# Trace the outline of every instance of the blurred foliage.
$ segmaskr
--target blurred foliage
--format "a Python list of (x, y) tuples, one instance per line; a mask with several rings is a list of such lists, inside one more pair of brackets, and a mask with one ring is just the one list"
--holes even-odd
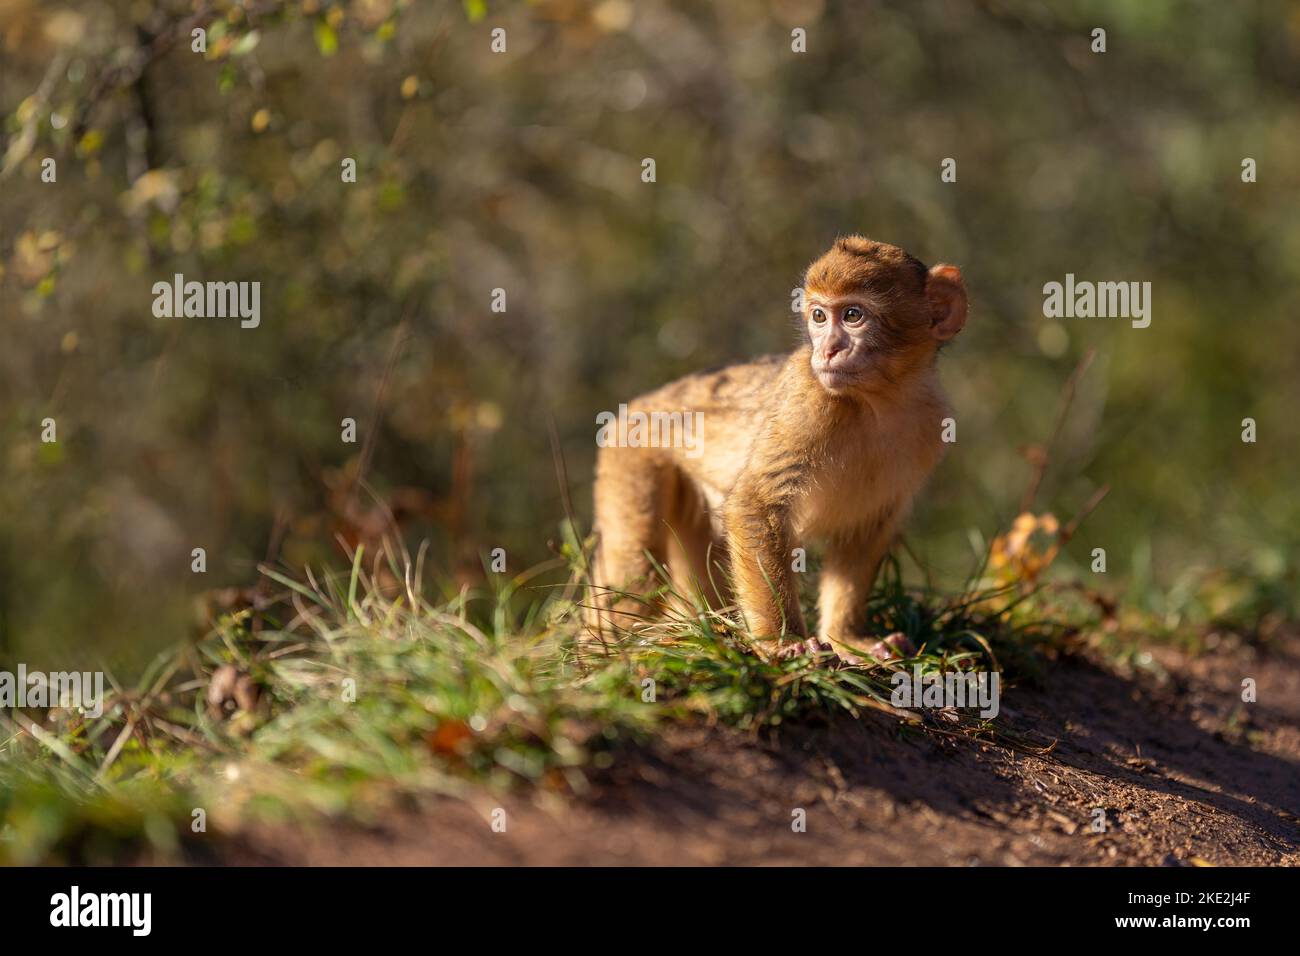
[[(987, 538), (1021, 512), (1026, 451), (1052, 432), (1061, 386), (1086, 350), (1097, 349), (1052, 451), (1035, 506), (1071, 516), (1106, 482), (1113, 489), (1056, 560), (1086, 569), (1093, 547), (1107, 548), (1110, 579), (1153, 594), (1199, 566), (1242, 565), (1293, 603), (1300, 389), (1300, 165), (1300, 8), (1283, 0), (1211, 5), (1182, 0), (1041, 3), (1030, 0), (637, 0), (542, 0), (533, 4), (412, 0), (86, 0), (74, 3), (0, 0), (0, 631), (0, 660), (88, 646), (155, 648), (191, 624), (193, 596), (218, 585), (250, 582), (267, 556), (297, 567), (333, 548), (333, 535), (364, 544), (396, 519), (410, 540), (433, 536), (433, 564), (472, 581), (487, 549), (506, 547), (512, 571), (543, 559), (565, 508), (548, 430), (553, 418), (579, 517), (587, 511), (595, 413), (675, 375), (790, 346), (795, 337), (787, 305), (802, 268), (840, 232), (859, 231), (963, 268), (974, 303), (970, 325), (942, 363), (960, 422), (958, 441), (921, 503), (908, 541), (938, 581), (961, 581)], [(1117, 320), (1044, 320), (1041, 287), (1070, 271), (1082, 278), (1153, 282), (1153, 323), (1143, 331)], [(261, 281), (262, 324), (153, 318), (151, 285), (178, 272), (190, 279)], [(208, 551), (207, 576), (190, 573), (191, 548)], [(1108, 29), (1108, 53), (1088, 51), (1093, 27)], [(340, 442), (342, 418), (357, 419), (361, 442)], [(1259, 183), (1240, 182), (1242, 157), (1258, 160)], [(808, 54), (791, 53), (792, 28), (808, 29)], [(1240, 442), (1245, 416), (1258, 420), (1258, 444)], [(57, 420), (58, 444), (38, 441), (44, 418)], [(191, 52), (190, 29), (207, 28), (207, 52)], [(958, 160), (957, 183), (939, 181), (944, 157)], [(44, 157), (57, 159), (58, 183), (40, 182)], [(656, 158), (657, 183), (640, 181), (642, 158)], [(508, 51), (491, 53), (493, 28), (506, 28)], [(507, 313), (489, 310), (496, 287), (508, 291)], [(341, 181), (343, 159), (356, 159), (357, 182)]]

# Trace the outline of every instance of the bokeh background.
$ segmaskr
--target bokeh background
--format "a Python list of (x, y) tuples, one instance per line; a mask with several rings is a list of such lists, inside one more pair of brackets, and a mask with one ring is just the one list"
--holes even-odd
[[(481, 554), (504, 546), (513, 572), (550, 556), (566, 506), (554, 446), (579, 520), (588, 521), (595, 413), (684, 372), (790, 347), (795, 338), (788, 302), (803, 267), (840, 232), (858, 231), (963, 269), (974, 306), (967, 330), (944, 355), (943, 375), (959, 415), (958, 441), (919, 507), (907, 539), (937, 584), (960, 582), (983, 543), (1016, 515), (1031, 470), (1025, 450), (1052, 434), (1064, 384), (1085, 353), (1096, 350), (1052, 453), (1036, 506), (1069, 518), (1105, 482), (1113, 489), (1070, 545), (1066, 559), (1085, 569), (1092, 548), (1107, 548), (1109, 585), (1155, 608), (1229, 567), (1258, 583), (1266, 601), (1294, 601), (1300, 437), (1300, 6), (1283, 0), (1236, 4), (998, 0), (604, 0), (597, 2), (0, 0), (0, 470), (0, 660), (56, 663), (94, 647), (111, 656), (141, 654), (201, 627), (204, 591), (252, 585), (262, 559), (295, 566), (338, 559), (336, 539), (372, 541), (392, 511), (410, 545), (429, 539), (429, 565), (452, 586), (481, 574)], [(1121, 320), (1044, 319), (1042, 286), (1070, 272), (1082, 279), (1151, 281), (1154, 320), (1142, 331)], [(262, 324), (153, 317), (151, 284), (180, 272), (189, 279), (261, 281)], [(191, 25), (207, 24), (207, 53), (190, 51)], [(190, 572), (192, 547), (208, 550), (207, 575)], [(358, 420), (358, 444), (340, 441), (342, 418)], [(39, 442), (43, 418), (57, 420), (58, 444)], [(39, 181), (45, 156), (57, 158), (57, 184)], [(1107, 29), (1107, 53), (1090, 52), (1092, 28)], [(1258, 443), (1242, 444), (1242, 418), (1258, 421)], [(1244, 157), (1258, 161), (1258, 183), (1241, 182)], [(791, 52), (793, 28), (806, 28), (808, 53)], [(940, 182), (940, 163), (957, 159), (957, 183)], [(357, 183), (341, 183), (340, 162), (356, 159)], [(507, 290), (507, 312), (490, 311), (492, 289)], [(507, 53), (490, 52), (495, 27), (506, 28)], [(657, 183), (640, 181), (644, 157), (656, 159)]]

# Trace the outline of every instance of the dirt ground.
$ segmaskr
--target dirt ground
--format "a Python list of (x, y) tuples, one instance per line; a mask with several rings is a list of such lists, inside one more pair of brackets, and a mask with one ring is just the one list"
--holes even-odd
[[(1051, 664), (1043, 686), (1004, 688), (1000, 725), (1058, 742), (1050, 754), (1039, 757), (996, 745), (914, 731), (886, 713), (789, 731), (764, 740), (721, 727), (678, 727), (645, 750), (622, 755), (583, 797), (439, 799), (372, 829), (330, 826), (261, 827), (249, 830), (220, 852), (221, 862), (249, 864), (500, 865), (634, 864), (1013, 865), (1296, 865), (1300, 854), (1300, 635), (1268, 651), (1237, 645), (1191, 659), (1167, 647), (1149, 652), (1166, 674), (1125, 678), (1076, 658)], [(1258, 702), (1241, 702), (1241, 681), (1248, 676), (1258, 681)], [(506, 832), (493, 832), (490, 812), (498, 805), (506, 810)], [(806, 832), (792, 831), (793, 810), (806, 810)], [(1105, 810), (1107, 830), (1093, 832), (1094, 809)]]

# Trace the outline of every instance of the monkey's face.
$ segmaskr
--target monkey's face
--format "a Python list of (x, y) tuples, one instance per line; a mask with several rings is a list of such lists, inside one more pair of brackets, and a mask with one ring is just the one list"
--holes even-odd
[(834, 394), (849, 389), (862, 380), (878, 363), (884, 343), (880, 331), (880, 315), (879, 304), (866, 295), (855, 292), (837, 296), (818, 292), (807, 296), (805, 308), (807, 328), (812, 347), (811, 363), (814, 374), (823, 387)]
[(804, 319), (812, 347), (811, 366), (817, 381), (832, 395), (873, 391), (900, 381), (909, 371), (929, 366), (939, 344), (959, 332), (966, 318), (966, 295), (959, 271), (953, 266), (937, 266), (929, 270), (918, 260), (897, 247), (853, 236), (838, 240), (831, 250), (810, 266), (805, 277)]

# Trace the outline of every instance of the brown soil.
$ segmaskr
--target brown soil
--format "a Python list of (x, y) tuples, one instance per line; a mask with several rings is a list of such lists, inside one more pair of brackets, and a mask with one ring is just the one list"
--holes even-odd
[[(1053, 663), (1042, 687), (1004, 688), (1001, 727), (1058, 741), (1050, 755), (1034, 756), (998, 745), (914, 731), (885, 713), (824, 727), (791, 729), (764, 740), (719, 727), (675, 727), (648, 749), (624, 755), (582, 797), (440, 799), (369, 829), (332, 826), (264, 826), (248, 830), (219, 854), (228, 863), (421, 865), (580, 864), (1117, 865), (1296, 865), (1300, 852), (1300, 636), (1265, 651), (1242, 645), (1191, 658), (1167, 648), (1150, 651), (1163, 676), (1123, 677), (1077, 658)], [(1258, 682), (1258, 703), (1241, 702), (1241, 680), (1249, 676)], [(490, 813), (498, 805), (507, 811), (506, 833), (492, 831)], [(792, 832), (792, 810), (806, 810), (806, 832)], [(1092, 832), (1093, 810), (1106, 811), (1107, 832)]]

